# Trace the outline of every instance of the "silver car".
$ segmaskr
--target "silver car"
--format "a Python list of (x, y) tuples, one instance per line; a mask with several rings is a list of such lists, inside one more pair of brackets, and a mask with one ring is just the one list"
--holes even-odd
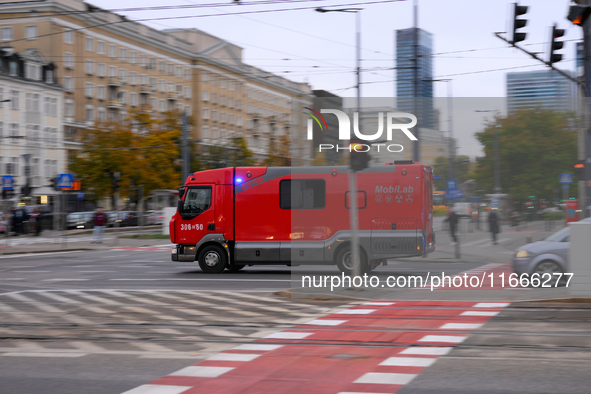
[[(537, 273), (541, 275), (545, 273), (561, 273), (568, 272), (568, 253), (570, 246), (569, 238), (570, 236), (570, 227), (567, 226), (541, 241), (527, 244), (517, 249), (513, 261), (513, 271), (519, 275)], [(591, 217), (581, 220), (587, 222), (591, 221)]]

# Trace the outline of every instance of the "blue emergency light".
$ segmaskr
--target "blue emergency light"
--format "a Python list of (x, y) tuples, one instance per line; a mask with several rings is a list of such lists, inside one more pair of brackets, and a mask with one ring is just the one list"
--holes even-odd
[(243, 183), (242, 182), (242, 178), (236, 178), (235, 180), (237, 184)]

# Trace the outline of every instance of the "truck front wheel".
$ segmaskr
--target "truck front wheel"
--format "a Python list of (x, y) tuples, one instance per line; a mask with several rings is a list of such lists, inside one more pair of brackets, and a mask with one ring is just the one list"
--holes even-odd
[(206, 245), (200, 252), (198, 258), (198, 263), (203, 272), (208, 273), (220, 273), (226, 268), (227, 260), (227, 254), (220, 246), (214, 245)]

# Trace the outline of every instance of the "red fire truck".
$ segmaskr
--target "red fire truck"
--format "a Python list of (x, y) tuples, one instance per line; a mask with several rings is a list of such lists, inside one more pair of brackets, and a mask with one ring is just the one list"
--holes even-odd
[[(170, 222), (171, 241), (177, 245), (172, 254), (172, 261), (190, 262), (197, 261), (205, 273), (220, 273), (225, 269), (236, 271), (247, 265), (264, 264), (300, 265), (307, 264), (336, 264), (340, 270), (348, 274), (359, 268), (365, 273), (390, 258), (425, 255), (435, 249), (432, 208), (432, 169), (419, 163), (405, 161), (379, 167), (370, 167), (357, 173), (357, 190), (355, 194), (349, 188), (349, 169), (345, 167), (233, 167), (203, 171), (191, 174), (179, 191), (178, 209)], [(353, 258), (351, 249), (350, 208), (353, 198), (357, 198), (360, 256)]]

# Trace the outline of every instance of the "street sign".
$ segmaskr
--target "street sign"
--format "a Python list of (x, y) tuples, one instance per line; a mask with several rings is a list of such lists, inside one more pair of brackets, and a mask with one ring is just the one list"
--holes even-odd
[(456, 188), (448, 188), (446, 191), (446, 198), (449, 199), (461, 199), (463, 198), (463, 194), (461, 190)]
[(78, 192), (77, 194), (77, 198), (80, 199), (84, 199), (85, 194), (83, 193), (85, 192)]
[(73, 176), (70, 174), (60, 174), (58, 177), (57, 183), (57, 187), (61, 189), (71, 188), (72, 186), (73, 180)]
[(12, 175), (6, 175), (2, 177), (2, 189), (5, 190), (13, 190), (14, 178)]
[(564, 184), (569, 184), (573, 182), (573, 177), (572, 173), (561, 173), (559, 179), (559, 183)]
[(447, 189), (457, 189), (457, 184), (456, 180), (448, 180), (447, 183)]
[(433, 175), (433, 179), (438, 180), (438, 179), (442, 179), (442, 176), (435, 175), (434, 177)]

